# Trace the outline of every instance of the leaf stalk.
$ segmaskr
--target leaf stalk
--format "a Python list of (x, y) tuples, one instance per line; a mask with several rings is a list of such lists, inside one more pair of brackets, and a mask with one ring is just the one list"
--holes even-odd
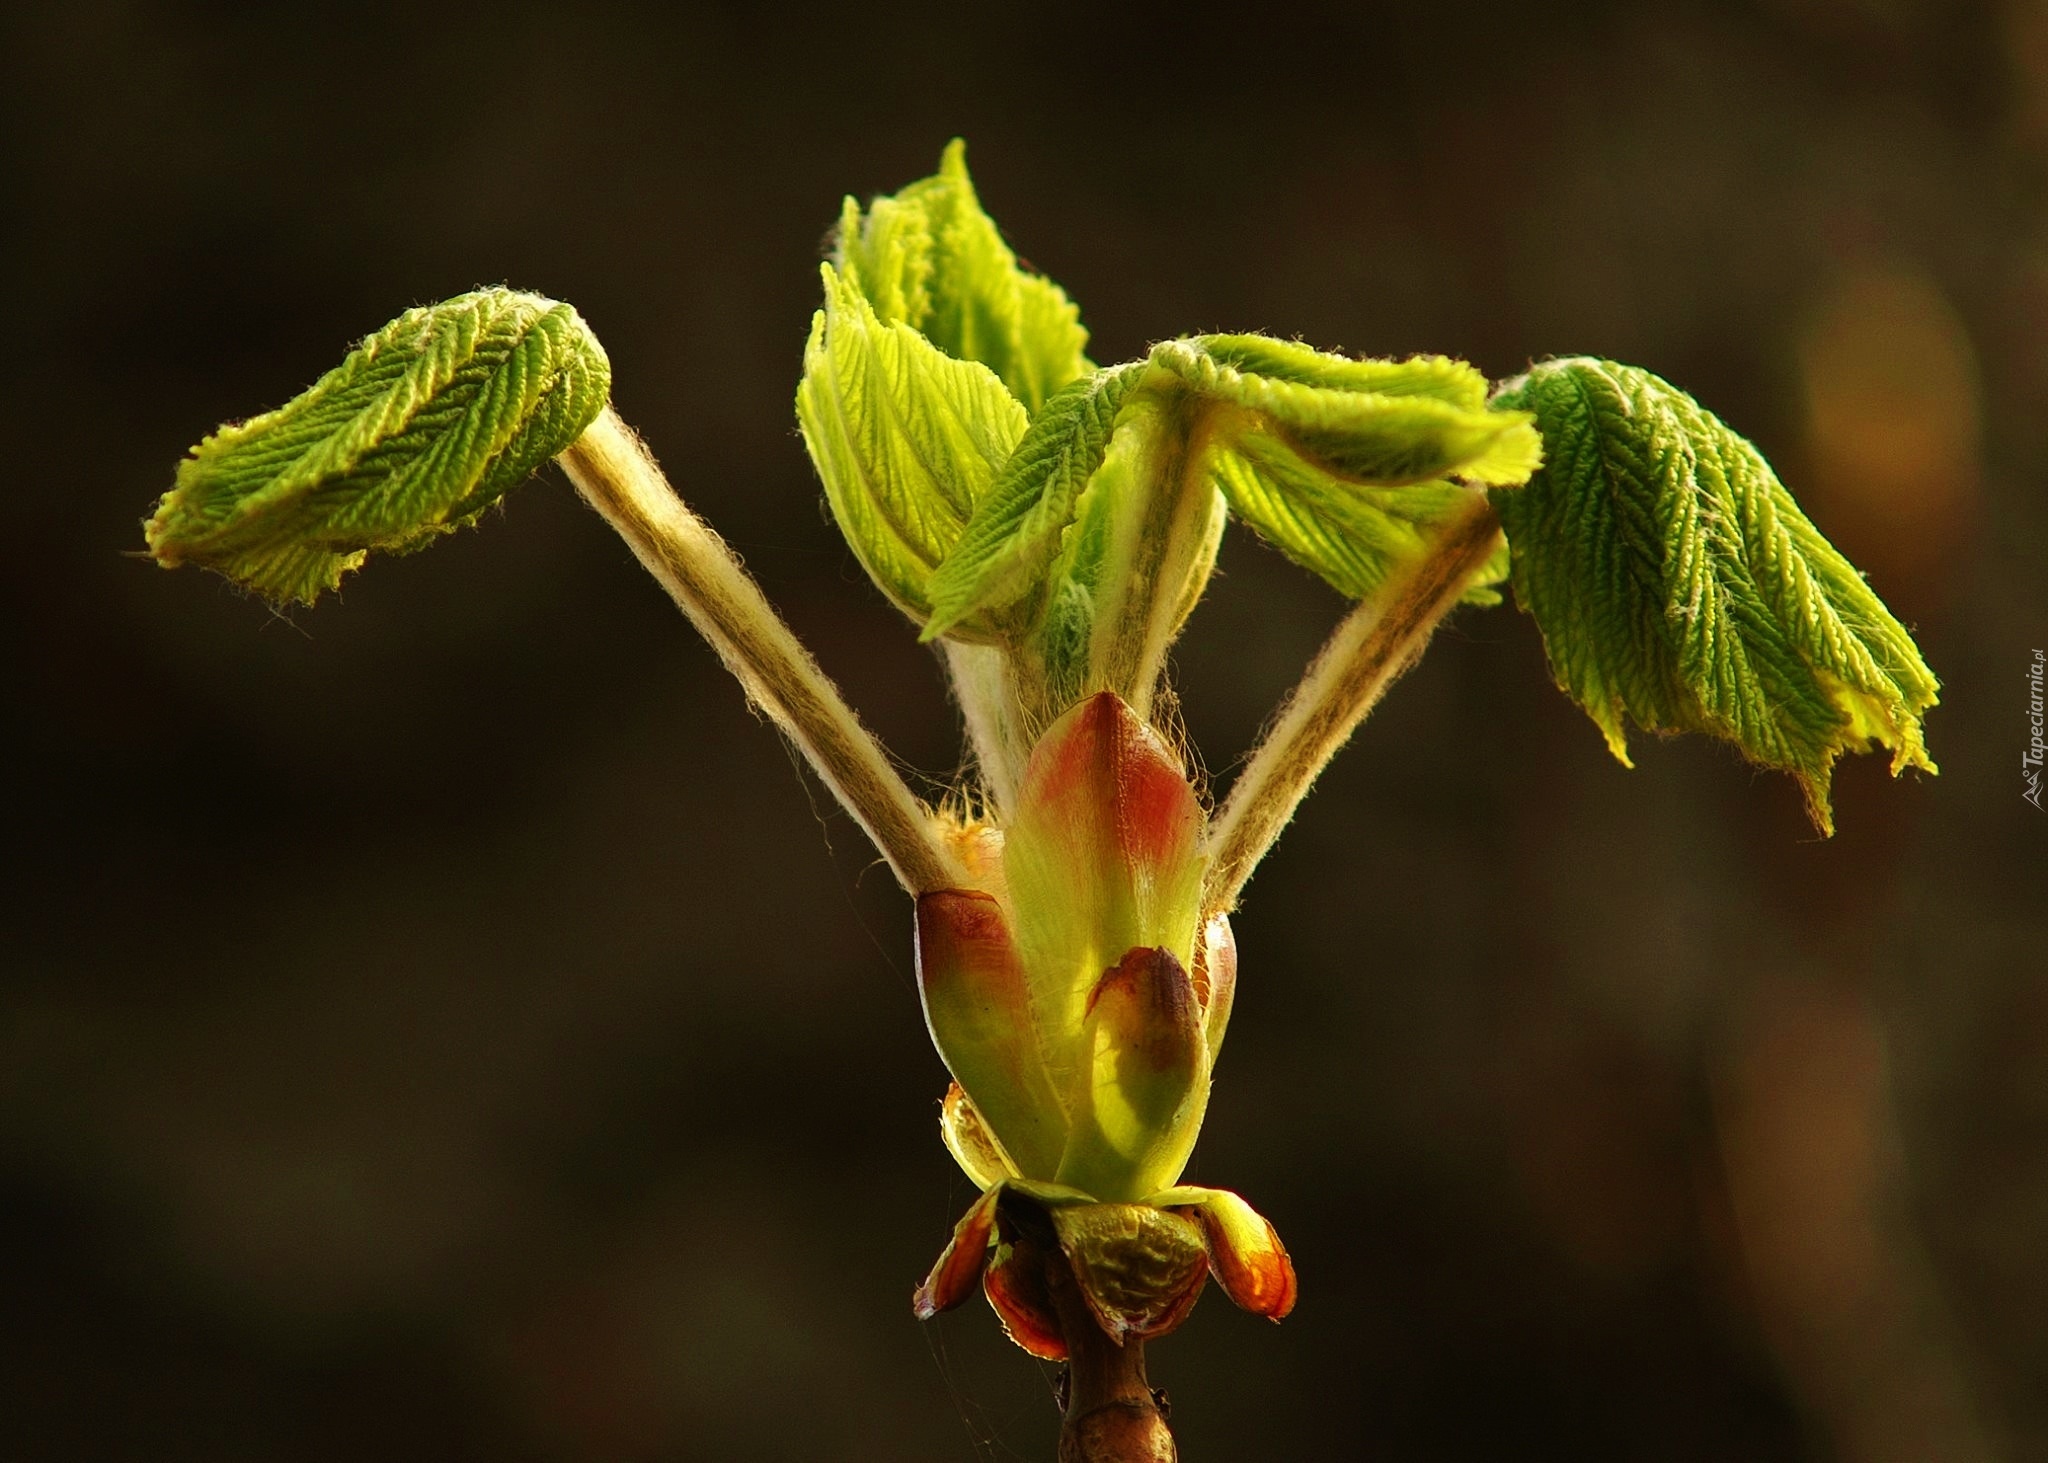
[(1253, 871), (1282, 832), (1324, 768), (1388, 688), (1421, 655), (1435, 629), (1497, 549), (1501, 538), (1500, 524), (1483, 490), (1473, 489), (1469, 506), (1444, 523), (1432, 549), (1357, 605), (1337, 626), (1277, 715), (1211, 825), (1205, 908), (1213, 914), (1232, 910)]
[(725, 541), (680, 500), (640, 438), (607, 405), (584, 434), (557, 458), (579, 492), (622, 537), (718, 654), (749, 696), (792, 741), (881, 852), (898, 881), (911, 895), (964, 886), (966, 879), (936, 837), (927, 811), (837, 689), (779, 616)]

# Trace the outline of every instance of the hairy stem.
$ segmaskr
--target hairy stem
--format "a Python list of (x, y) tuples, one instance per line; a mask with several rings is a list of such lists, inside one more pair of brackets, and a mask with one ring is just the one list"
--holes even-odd
[[(1127, 544), (1115, 600), (1100, 604), (1088, 669), (1092, 683), (1118, 691), (1141, 719), (1150, 719), (1171, 644), (1213, 566), (1225, 515), (1220, 495), (1199, 468), (1204, 459), (1213, 411), (1182, 395), (1163, 409), (1153, 428), (1160, 442), (1155, 478), (1130, 499), (1131, 508), (1120, 527)], [(1190, 568), (1202, 565), (1189, 593)]]
[(949, 679), (964, 719), (982, 793), (991, 811), (1005, 811), (1013, 806), (1031, 746), (1031, 733), (1017, 691), (1015, 666), (1009, 654), (1002, 648), (943, 637), (938, 643)]
[(1499, 545), (1501, 527), (1484, 493), (1475, 491), (1470, 506), (1446, 524), (1432, 551), (1353, 609), (1322, 648), (1250, 759), (1212, 825), (1205, 908), (1216, 913), (1232, 909), (1255, 868), (1283, 830), (1319, 775), (1390, 685), (1419, 657), (1431, 635)]
[(901, 885), (913, 895), (964, 885), (965, 880), (933, 833), (926, 810), (894, 769), (887, 755), (773, 608), (726, 544), (678, 498), (643, 443), (608, 405), (579, 440), (558, 459), (581, 494), (624, 539), (719, 655), (752, 700), (788, 735), (881, 852)]
[(1069, 1349), (1058, 1463), (1175, 1463), (1179, 1456), (1162, 1407), (1162, 1396), (1151, 1388), (1146, 1373), (1143, 1341), (1133, 1338), (1119, 1346), (1102, 1328), (1085, 1301), (1064, 1258), (1052, 1248), (1046, 1266), (1047, 1293), (1060, 1320), (1063, 1336)]

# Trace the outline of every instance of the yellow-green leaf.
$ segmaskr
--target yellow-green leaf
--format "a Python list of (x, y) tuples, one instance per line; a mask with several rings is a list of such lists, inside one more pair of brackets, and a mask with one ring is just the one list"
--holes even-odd
[(922, 637), (930, 641), (978, 611), (1004, 609), (1042, 585), (1084, 489), (1102, 464), (1124, 401), (1146, 371), (1142, 362), (1091, 373), (1060, 390), (1040, 409), (930, 585), (932, 615)]
[(1490, 409), (1483, 399), (1484, 380), (1469, 366), (1435, 357), (1406, 362), (1353, 361), (1281, 342), (1239, 337), (1219, 337), (1220, 349), (1206, 339), (1178, 340), (1154, 348), (1152, 361), (1181, 377), (1203, 397), (1235, 409), (1324, 474), (1361, 486), (1398, 487), (1454, 475), (1478, 485), (1522, 483), (1541, 459), (1541, 445), (1525, 413)]
[(544, 461), (570, 446), (605, 406), (611, 373), (603, 350), (573, 307), (534, 295), (489, 288), (409, 311), (362, 342), (344, 362), (282, 408), (224, 427), (194, 448), (145, 529), (150, 552), (167, 568), (191, 562), (215, 570), (275, 601), (311, 602), (376, 550), (405, 553), (469, 522)]
[[(1182, 379), (1213, 409), (1205, 432), (1209, 471), (1235, 514), (1288, 556), (1351, 598), (1365, 598), (1395, 569), (1430, 551), (1436, 523), (1468, 501), (1472, 490), (1447, 479), (1487, 485), (1522, 482), (1540, 459), (1541, 445), (1526, 413), (1490, 409), (1485, 378), (1467, 363), (1430, 355), (1401, 360), (1354, 360), (1263, 336), (1237, 335), (1173, 341), (1155, 349), (1153, 360)], [(1471, 602), (1498, 602), (1490, 587), (1506, 576), (1504, 558), (1480, 576), (1465, 596)]]
[(814, 320), (797, 400), (799, 423), (837, 522), (872, 579), (920, 625), (930, 613), (929, 583), (934, 570), (946, 559), (1026, 427), (1026, 411), (986, 365), (948, 356), (909, 325), (884, 321), (847, 275), (828, 264), (821, 267), (827, 303)]
[(1023, 269), (980, 204), (966, 167), (964, 143), (957, 138), (945, 148), (938, 173), (873, 202), (864, 214), (850, 198), (846, 203), (838, 236), (837, 263), (885, 322), (903, 324), (921, 333), (945, 354), (988, 365), (1033, 414), (1056, 391), (1092, 368), (1084, 353), (1087, 337), (1075, 307), (1056, 283)]

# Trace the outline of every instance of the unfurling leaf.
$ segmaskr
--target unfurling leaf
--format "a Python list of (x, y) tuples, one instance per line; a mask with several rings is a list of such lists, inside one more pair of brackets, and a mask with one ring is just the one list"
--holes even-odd
[(1227, 518), (1227, 506), (1201, 466), (1197, 407), (1171, 377), (1149, 368), (1128, 396), (1099, 467), (1073, 503), (1073, 519), (1060, 538), (1058, 555), (1046, 568), (1028, 652), (1051, 709), (1063, 708), (1093, 688), (1112, 687), (1140, 708), (1148, 708), (1172, 642), (1209, 581)]
[[(1469, 365), (1435, 356), (1396, 361), (1351, 360), (1261, 336), (1217, 336), (1166, 342), (1147, 361), (1095, 372), (1055, 394), (1037, 414), (928, 588), (932, 608), (924, 637), (998, 638), (1023, 646), (1054, 714), (1091, 686), (1108, 685), (1142, 701), (1176, 632), (1206, 583), (1228, 508), (1349, 597), (1364, 598), (1392, 571), (1431, 552), (1440, 522), (1470, 502), (1476, 485), (1521, 482), (1541, 456), (1528, 415), (1488, 407), (1486, 381)], [(1486, 603), (1507, 569), (1504, 556), (1477, 579), (1467, 597)]]
[[(1146, 361), (1099, 372), (1088, 363), (1076, 311), (1054, 284), (1022, 270), (977, 201), (958, 142), (947, 148), (939, 173), (862, 208), (848, 200), (798, 396), (799, 420), (838, 521), (872, 579), (934, 639), (996, 645), (1013, 657), (1015, 717), (1027, 742), (1083, 694), (1108, 687), (1146, 713), (1174, 637), (1206, 585), (1229, 509), (1349, 597), (1365, 598), (1394, 570), (1430, 552), (1439, 522), (1483, 487), (1523, 482), (1542, 452), (1527, 415), (1490, 407), (1484, 377), (1453, 359), (1352, 360), (1261, 336), (1214, 336), (1165, 342)], [(1493, 603), (1504, 560), (1474, 579), (1466, 598)]]
[(972, 613), (1006, 608), (1043, 584), (1047, 567), (1058, 553), (1062, 536), (1074, 517), (1079, 497), (1103, 462), (1124, 401), (1145, 373), (1145, 365), (1136, 363), (1091, 373), (1059, 391), (1038, 412), (929, 585), (932, 615), (922, 635), (928, 641), (955, 628)]
[(1922, 717), (1937, 701), (1938, 684), (1908, 634), (1852, 567), (1812, 526), (1756, 449), (1684, 394), (1645, 370), (1578, 357), (1541, 364), (1502, 393), (1499, 403), (1533, 410), (1547, 446), (1547, 462), (1526, 487), (1494, 498), (1511, 546), (1516, 600), (1538, 623), (1556, 682), (1588, 712), (1624, 764), (1628, 721), (1655, 732), (1703, 731), (1730, 741), (1756, 763), (1787, 771), (1800, 782), (1817, 827), (1832, 832), (1827, 788), (1835, 758), (1875, 742), (1891, 750), (1894, 775), (1910, 764), (1934, 772), (1922, 739)]
[(1152, 361), (1184, 379), (1201, 397), (1241, 411), (1310, 466), (1342, 482), (1371, 487), (1399, 487), (1455, 475), (1471, 483), (1495, 486), (1524, 482), (1541, 460), (1541, 444), (1526, 413), (1488, 408), (1483, 377), (1469, 365), (1432, 356), (1403, 361), (1352, 360), (1265, 337), (1227, 336), (1172, 341), (1155, 348)]
[(797, 399), (798, 419), (837, 522), (871, 578), (920, 625), (930, 613), (929, 585), (933, 572), (949, 554), (1026, 427), (1026, 411), (987, 366), (948, 355), (907, 324), (887, 320), (872, 307), (851, 274), (823, 265), (826, 305), (814, 318)]
[(470, 521), (543, 462), (571, 446), (603, 408), (609, 395), (610, 367), (601, 347), (573, 307), (534, 295), (491, 288), (409, 311), (364, 341), (345, 361), (284, 407), (219, 430), (193, 449), (145, 529), (150, 552), (166, 568), (190, 563), (208, 567), (274, 601), (312, 601), (375, 550), (409, 552)]
[[(1315, 573), (1348, 598), (1364, 599), (1393, 571), (1430, 551), (1436, 525), (1471, 500), (1473, 489), (1442, 481), (1397, 488), (1368, 488), (1345, 483), (1319, 471), (1264, 433), (1246, 432), (1227, 451), (1219, 452), (1211, 470), (1235, 513), (1296, 563)], [(1491, 587), (1506, 577), (1505, 559), (1483, 570), (1465, 597), (1478, 604), (1499, 602)]]
[[(946, 149), (938, 173), (862, 209), (847, 199), (832, 263), (824, 266), (826, 305), (815, 317), (798, 399), (799, 421), (837, 521), (872, 579), (921, 626), (928, 622), (937, 594), (946, 629), (986, 637), (996, 629), (974, 613), (966, 571), (958, 569), (937, 589), (931, 581), (978, 513), (1032, 417), (1061, 389), (1092, 371), (1076, 309), (1054, 283), (1023, 270), (978, 202), (958, 140)], [(1022, 463), (1005, 476), (1004, 501), (1028, 510), (1014, 482)], [(968, 556), (977, 563), (998, 545), (985, 529)], [(1060, 444), (1042, 431), (1038, 440), (1056, 450)]]
[[(1209, 470), (1233, 511), (1288, 556), (1350, 598), (1365, 598), (1395, 569), (1429, 552), (1437, 523), (1469, 501), (1471, 489), (1447, 480), (1453, 476), (1471, 484), (1505, 485), (1523, 482), (1541, 459), (1541, 444), (1526, 413), (1489, 409), (1484, 378), (1466, 363), (1433, 356), (1396, 361), (1349, 359), (1261, 336), (1219, 336), (1166, 343), (1153, 359), (1188, 382), (1203, 398), (1223, 406), (1211, 421)], [(1505, 560), (1479, 575), (1465, 597), (1475, 603), (1498, 602), (1489, 587), (1505, 577)]]
[(1055, 392), (1092, 368), (1084, 353), (1087, 337), (1075, 307), (1056, 283), (1022, 269), (979, 202), (966, 167), (964, 143), (956, 138), (944, 151), (938, 173), (873, 202), (864, 216), (852, 198), (846, 201), (837, 244), (837, 264), (885, 323), (909, 326), (950, 357), (986, 364), (1032, 414)]

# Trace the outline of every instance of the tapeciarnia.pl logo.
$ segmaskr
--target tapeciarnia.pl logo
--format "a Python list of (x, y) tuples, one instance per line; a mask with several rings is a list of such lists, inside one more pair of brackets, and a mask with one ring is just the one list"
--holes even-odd
[(2030, 732), (2027, 750), (2023, 754), (2022, 769), (2025, 785), (2022, 796), (2039, 810), (2043, 808), (2042, 774), (2044, 755), (2044, 651), (2034, 648), (2028, 673), (2029, 697), (2028, 715)]

